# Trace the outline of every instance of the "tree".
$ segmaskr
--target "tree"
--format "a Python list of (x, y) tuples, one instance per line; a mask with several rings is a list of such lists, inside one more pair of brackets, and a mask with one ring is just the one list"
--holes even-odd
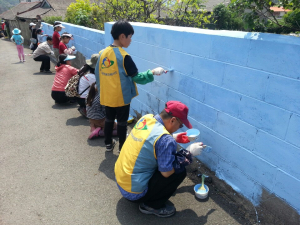
[(182, 0), (180, 1), (169, 1), (168, 4), (168, 18), (169, 18), (175, 21), (174, 25), (181, 26), (183, 26), (204, 27), (205, 24), (209, 24), (210, 22), (211, 15), (210, 13), (209, 15), (205, 9), (204, 1), (202, 0)]
[(249, 30), (254, 30), (258, 26), (262, 26), (266, 28), (268, 25), (278, 27), (285, 29), (291, 28), (299, 32), (299, 27), (290, 27), (282, 21), (274, 16), (273, 11), (269, 8), (273, 6), (279, 7), (283, 7), (285, 9), (289, 9), (294, 10), (300, 7), (300, 0), (275, 0), (260, 0), (231, 0), (229, 7), (234, 10), (238, 12), (242, 15), (247, 26)]
[(103, 20), (104, 12), (102, 8), (97, 4), (96, 3), (92, 3), (91, 4), (89, 0), (76, 0), (76, 2), (70, 4), (68, 8), (67, 9), (65, 20), (67, 22), (80, 25), (99, 29), (103, 29)]
[(129, 21), (142, 22), (150, 22), (154, 23), (158, 22), (157, 19), (158, 15), (154, 13), (159, 11), (169, 0), (106, 0), (105, 3), (100, 3), (101, 7), (108, 13), (113, 20), (126, 19)]

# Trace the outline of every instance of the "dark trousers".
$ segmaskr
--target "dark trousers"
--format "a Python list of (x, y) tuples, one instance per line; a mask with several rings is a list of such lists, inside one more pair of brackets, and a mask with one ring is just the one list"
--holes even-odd
[(148, 190), (145, 196), (137, 200), (131, 202), (143, 203), (150, 207), (155, 209), (159, 209), (166, 206), (165, 205), (166, 201), (170, 198), (177, 189), (178, 187), (186, 177), (186, 170), (180, 173), (175, 174), (175, 173), (170, 176), (167, 178), (163, 177), (160, 171), (156, 170), (156, 171), (150, 179), (148, 185)]
[(55, 103), (65, 103), (69, 101), (70, 99), (70, 98), (66, 96), (65, 92), (59, 91), (52, 91), (51, 96), (55, 101)]
[(85, 99), (86, 98), (77, 98), (77, 100), (76, 98), (77, 102), (81, 108), (86, 108)]
[(36, 61), (42, 61), (42, 63), (40, 69), (41, 70), (46, 70), (46, 71), (50, 70), (50, 57), (46, 55), (41, 55), (33, 59)]
[(112, 143), (112, 134), (114, 125), (114, 121), (116, 117), (117, 119), (117, 132), (119, 139), (119, 149), (120, 151), (126, 139), (127, 129), (127, 121), (129, 116), (130, 104), (125, 106), (119, 107), (111, 107), (105, 106), (106, 116), (104, 132), (105, 138), (105, 144), (107, 145)]

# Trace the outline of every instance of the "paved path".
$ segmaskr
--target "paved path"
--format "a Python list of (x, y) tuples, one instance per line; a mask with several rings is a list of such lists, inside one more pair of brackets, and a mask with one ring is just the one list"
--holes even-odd
[[(175, 196), (170, 199), (175, 205), (178, 211), (176, 215), (170, 218), (164, 219), (141, 214), (138, 210), (138, 206), (123, 199), (115, 184), (113, 169), (117, 156), (116, 152), (105, 153), (103, 139), (88, 141), (89, 128), (88, 121), (79, 115), (75, 105), (63, 106), (56, 106), (50, 95), (54, 74), (43, 74), (39, 73), (40, 62), (36, 62), (31, 58), (27, 57), (25, 63), (18, 63), (17, 51), (13, 43), (0, 39), (0, 90), (1, 102), (0, 106), (1, 114), (0, 124), (1, 130), (0, 141), (1, 145), (0, 156), (0, 225), (85, 225), (108, 224), (198, 224), (246, 224), (241, 220), (237, 221), (228, 213), (228, 209), (223, 208), (211, 198), (205, 202), (200, 202), (195, 199), (193, 193), (193, 184), (190, 179), (185, 180)], [(25, 53), (30, 53), (30, 49), (25, 49)], [(53, 64), (51, 70), (54, 71)]]

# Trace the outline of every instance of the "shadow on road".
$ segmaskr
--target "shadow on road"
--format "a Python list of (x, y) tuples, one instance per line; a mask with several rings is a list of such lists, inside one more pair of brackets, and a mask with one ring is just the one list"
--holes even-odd
[(66, 125), (69, 126), (89, 126), (89, 122), (88, 119), (82, 116), (77, 116), (79, 117), (70, 118), (66, 121)]
[(13, 63), (10, 64), (23, 64), (23, 62), (18, 62), (20, 61)]
[[(119, 156), (112, 153), (114, 152), (105, 152), (105, 158), (101, 163), (98, 170), (101, 172), (102, 172), (110, 179), (114, 181), (115, 181), (114, 166), (116, 161), (118, 157)], [(114, 151), (117, 151), (117, 146), (118, 148), (117, 144), (114, 149)], [(104, 144), (104, 139), (103, 142)]]
[(138, 203), (133, 203), (129, 201), (122, 197), (117, 204), (116, 211), (116, 215), (121, 225), (132, 224), (165, 224), (163, 225), (171, 224), (169, 225), (178, 224), (195, 224), (202, 225), (206, 224), (208, 220), (208, 216), (213, 213), (217, 209), (211, 209), (204, 215), (198, 216), (194, 211), (190, 209), (186, 209), (178, 212), (173, 216), (168, 218), (159, 218), (153, 215), (145, 215), (140, 212), (138, 208)]
[(37, 73), (33, 73), (33, 75), (55, 75), (55, 73), (51, 73), (39, 72), (35, 72)]
[(64, 109), (77, 108), (77, 104), (63, 103), (65, 104), (54, 104), (52, 107), (53, 109), (64, 110)]

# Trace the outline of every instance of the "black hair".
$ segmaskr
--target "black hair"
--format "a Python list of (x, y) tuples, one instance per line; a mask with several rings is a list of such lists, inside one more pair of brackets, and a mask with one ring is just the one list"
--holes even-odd
[(47, 36), (46, 40), (48, 41), (52, 41), (52, 36)]
[(134, 34), (134, 30), (130, 23), (128, 21), (124, 20), (120, 20), (113, 24), (111, 31), (111, 34), (114, 40), (118, 40), (120, 35), (123, 34), (126, 36), (127, 39), (128, 35), (132, 35)]
[(172, 114), (173, 113), (168, 113), (164, 110), (166, 109), (163, 109), (160, 114), (161, 118), (164, 119), (169, 119), (173, 117)]
[(55, 22), (53, 26), (55, 32), (55, 28), (57, 28), (54, 26), (61, 24), (60, 22)]
[(42, 32), (42, 29), (37, 29), (36, 32), (36, 34), (38, 34)]
[(90, 67), (88, 64), (86, 64), (80, 68), (78, 72), (78, 74), (80, 77), (84, 75), (88, 72), (91, 72), (89, 73), (93, 74), (95, 73), (95, 69)]
[(90, 88), (86, 101), (88, 106), (92, 106), (92, 102), (94, 101), (95, 97), (98, 92), (96, 88), (96, 82), (94, 82), (90, 87)]
[(60, 54), (58, 58), (59, 58), (59, 60), (57, 64), (57, 67), (60, 67), (62, 64), (66, 64), (66, 61), (64, 61), (67, 57), (67, 55), (65, 54)]
[(67, 34), (71, 34), (67, 32), (65, 32), (61, 34), (60, 39), (61, 40), (65, 38), (70, 38), (71, 40), (71, 37), (65, 36), (62, 35)]

